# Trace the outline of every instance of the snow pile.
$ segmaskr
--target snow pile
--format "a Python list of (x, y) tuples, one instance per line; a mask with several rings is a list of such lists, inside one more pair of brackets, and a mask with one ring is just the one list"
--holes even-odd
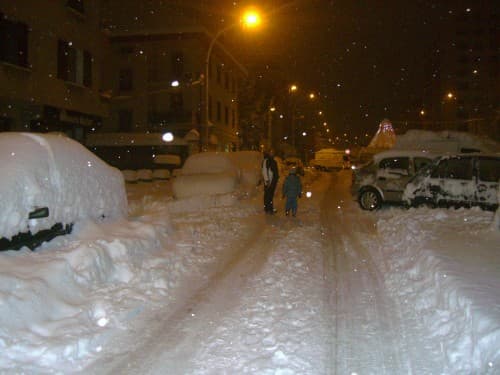
[[(106, 218), (120, 218), (126, 216), (127, 202), (123, 177), (120, 171), (108, 165), (80, 144), (62, 135), (51, 134), (17, 133), (4, 132), (0, 134), (0, 173), (2, 177), (0, 183), (0, 229), (0, 237), (9, 238), (19, 232), (32, 231), (33, 233), (43, 229), (47, 229), (58, 223), (69, 224), (80, 220)], [(28, 220), (29, 213), (39, 207), (49, 207), (49, 217), (41, 219)]]
[(499, 203), (499, 207), (497, 208), (492, 226), (493, 226), (493, 228), (500, 231), (500, 184), (499, 182), (499, 186), (497, 189), (497, 202)]
[(491, 139), (484, 137), (480, 137), (469, 133), (454, 131), (445, 131), (437, 132), (421, 130), (408, 130), (406, 133), (397, 137), (394, 149), (415, 149), (443, 153), (456, 153), (464, 151), (472, 151), (474, 150), (493, 153), (500, 152), (500, 144)]
[(119, 330), (148, 304), (162, 300), (180, 272), (179, 261), (180, 254), (162, 252), (168, 242), (168, 236), (171, 231), (170, 220), (166, 208), (152, 205), (143, 214), (140, 221), (120, 221), (113, 223), (97, 223), (89, 222), (76, 224), (72, 234), (54, 239), (34, 252), (25, 249), (17, 252), (4, 252), (0, 258), (0, 293), (3, 297), (0, 306), (0, 369), (17, 370), (22, 367), (27, 373), (56, 371), (69, 372), (81, 370), (82, 366), (106, 346), (110, 332)]
[(416, 312), (427, 331), (429, 342), (442, 343), (441, 349), (446, 361), (446, 373), (489, 373), (500, 364), (500, 306), (491, 301), (500, 301), (500, 287), (498, 275), (499, 257), (492, 250), (500, 241), (498, 233), (488, 229), (493, 214), (477, 209), (444, 210), (412, 209), (406, 211), (381, 212), (377, 227), (383, 241), (375, 251), (383, 250), (381, 256), (394, 272), (385, 275), (387, 284), (401, 300), (407, 301)]
[[(172, 373), (194, 373), (325, 374), (335, 372), (337, 361), (356, 364), (345, 373), (371, 373), (388, 369), (361, 360), (363, 347), (370, 354), (378, 349), (365, 344), (386, 345), (377, 311), (386, 311), (384, 319), (406, 319), (403, 332), (393, 338), (407, 372), (444, 374), (497, 373), (500, 365), (500, 288), (498, 247), (500, 232), (490, 229), (494, 213), (477, 210), (388, 209), (369, 214), (346, 200), (349, 193), (344, 187), (333, 194), (328, 188), (331, 182), (347, 186), (351, 175), (346, 171), (333, 175), (305, 173), (304, 189), (314, 191), (310, 199), (300, 199), (298, 218), (262, 215), (260, 197), (243, 201), (236, 209), (216, 208), (172, 215), (166, 191), (170, 181), (129, 184), (129, 218), (112, 222), (88, 221), (76, 223), (72, 234), (56, 238), (33, 253), (25, 249), (0, 253), (0, 373), (99, 373), (103, 374)], [(391, 300), (378, 298), (369, 291), (353, 289), (354, 284), (368, 275), (361, 270), (367, 265)], [(335, 217), (339, 237), (329, 238), (322, 227)], [(327, 201), (337, 210), (322, 218)], [(363, 307), (389, 302), (385, 309)], [(360, 335), (337, 336), (341, 332), (358, 331)], [(344, 226), (358, 231), (346, 237)], [(350, 282), (338, 288), (345, 275)], [(352, 314), (367, 319), (352, 321)], [(282, 209), (283, 202), (277, 198), (276, 207)], [(423, 362), (413, 361), (412, 352)], [(367, 304), (353, 303), (359, 298)]]

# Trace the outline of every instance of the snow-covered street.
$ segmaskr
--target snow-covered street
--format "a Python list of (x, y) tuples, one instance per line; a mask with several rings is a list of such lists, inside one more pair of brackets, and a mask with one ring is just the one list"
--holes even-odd
[(500, 233), (493, 228), (493, 213), (474, 209), (446, 210), (387, 208), (377, 212), (362, 211), (349, 195), (350, 171), (329, 174), (308, 173), (303, 180), (306, 191), (312, 191), (312, 197), (300, 199), (298, 218), (285, 217), (278, 188), (276, 196), (278, 215), (271, 216), (263, 214), (261, 191), (229, 206), (209, 207), (206, 201), (175, 202), (169, 195), (169, 182), (128, 184), (129, 220), (101, 224), (83, 223), (69, 236), (59, 237), (33, 253), (26, 251), (2, 253), (2, 311), (0, 368), (2, 373), (199, 374), (243, 373), (262, 374), (442, 374), (497, 373), (500, 361), (500, 278), (498, 274)]

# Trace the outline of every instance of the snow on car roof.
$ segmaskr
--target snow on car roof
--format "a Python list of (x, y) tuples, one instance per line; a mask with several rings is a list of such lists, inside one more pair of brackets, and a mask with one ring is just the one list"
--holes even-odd
[(400, 150), (393, 149), (385, 151), (375, 154), (373, 158), (375, 161), (379, 161), (384, 158), (393, 157), (401, 157), (405, 156), (410, 157), (425, 157), (434, 158), (438, 156), (439, 154), (434, 153), (423, 150)]

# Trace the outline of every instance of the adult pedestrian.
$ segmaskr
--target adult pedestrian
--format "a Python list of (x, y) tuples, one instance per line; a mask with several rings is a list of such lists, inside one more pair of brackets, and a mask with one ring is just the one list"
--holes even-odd
[(277, 211), (274, 208), (273, 201), (276, 187), (279, 179), (279, 175), (277, 163), (274, 157), (274, 151), (271, 149), (264, 153), (264, 158), (262, 164), (262, 172), (264, 183), (264, 207), (265, 213), (269, 214), (273, 214)]

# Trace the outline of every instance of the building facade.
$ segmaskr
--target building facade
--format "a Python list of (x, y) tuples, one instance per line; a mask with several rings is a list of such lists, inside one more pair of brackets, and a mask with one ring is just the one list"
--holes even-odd
[(102, 71), (100, 62), (104, 60), (106, 41), (100, 30), (99, 0), (78, 1), (74, 0), (46, 2), (28, 1), (2, 2), (0, 9), (0, 131), (56, 131), (63, 132), (83, 143), (87, 133), (100, 129), (109, 112), (109, 106), (100, 94)]
[[(173, 146), (190, 146), (190, 152), (206, 149), (226, 151), (238, 148), (239, 138), (238, 87), (247, 74), (245, 69), (217, 39), (210, 56), (209, 76), (205, 77), (205, 63), (208, 47), (214, 36), (199, 25), (192, 25), (198, 20), (174, 17), (168, 18), (144, 8), (144, 2), (97, 0), (62, 0), (46, 2), (31, 0), (22, 0), (0, 4), (0, 131), (53, 131), (62, 132), (86, 145), (91, 145), (94, 134), (107, 133), (112, 144), (111, 133), (174, 133)], [(204, 98), (207, 78), (209, 80), (208, 105), (208, 121), (203, 121)]]

